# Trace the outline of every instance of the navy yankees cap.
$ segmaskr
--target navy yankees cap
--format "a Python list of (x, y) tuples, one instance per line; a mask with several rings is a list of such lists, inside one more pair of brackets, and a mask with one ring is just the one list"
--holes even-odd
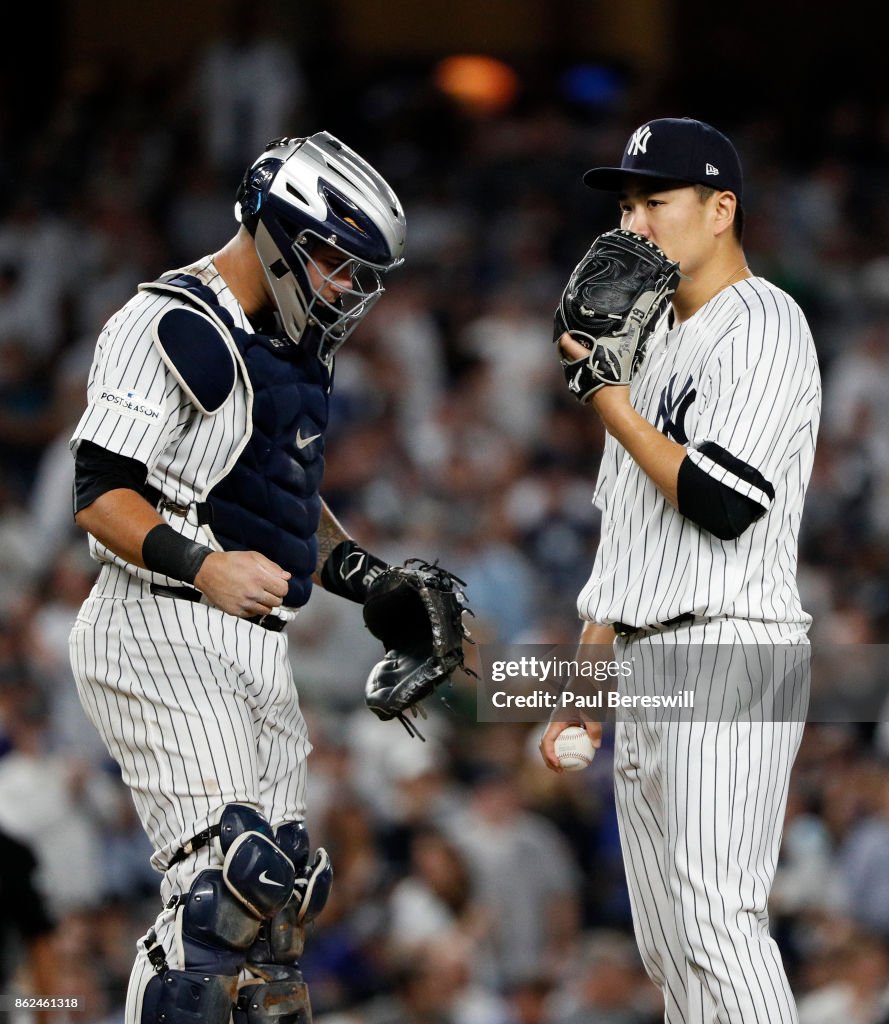
[(622, 191), (626, 174), (702, 185), (733, 192), (740, 203), (742, 199), (743, 179), (739, 157), (731, 141), (722, 133), (710, 125), (692, 118), (665, 118), (648, 121), (633, 132), (624, 151), (620, 167), (597, 167), (585, 173), (583, 180), (590, 188), (615, 192)]

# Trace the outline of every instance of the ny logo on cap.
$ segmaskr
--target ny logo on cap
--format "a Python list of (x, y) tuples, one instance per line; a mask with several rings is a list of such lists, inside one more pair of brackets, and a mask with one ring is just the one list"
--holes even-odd
[(651, 137), (652, 133), (648, 124), (636, 129), (632, 135), (628, 144), (627, 153), (630, 156), (635, 156), (641, 153), (645, 154), (647, 150), (647, 144)]

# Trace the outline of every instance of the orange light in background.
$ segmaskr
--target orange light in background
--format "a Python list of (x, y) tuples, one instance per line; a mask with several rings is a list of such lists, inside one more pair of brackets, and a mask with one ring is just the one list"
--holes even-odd
[(486, 115), (500, 113), (510, 105), (518, 90), (518, 78), (513, 69), (498, 59), (482, 55), (454, 55), (441, 60), (435, 68), (434, 81), (438, 89), (474, 113)]

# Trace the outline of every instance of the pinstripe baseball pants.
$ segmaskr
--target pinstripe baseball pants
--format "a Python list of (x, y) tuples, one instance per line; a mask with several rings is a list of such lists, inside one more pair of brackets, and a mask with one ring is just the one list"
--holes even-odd
[[(186, 891), (196, 875), (219, 859), (210, 844), (168, 869), (167, 864), (182, 844), (218, 820), (221, 807), (233, 802), (254, 805), (273, 825), (305, 817), (306, 759), (311, 749), (290, 668), (286, 634), (273, 632), (202, 604), (151, 595), (146, 583), (112, 566), (104, 566), (90, 597), (84, 602), (70, 636), (71, 663), (81, 702), (122, 772), (144, 828), (153, 845), (152, 865), (162, 874), (161, 901)], [(154, 924), (171, 968), (181, 967), (173, 925), (174, 914), (163, 910)], [(138, 1008), (132, 1007), (152, 971), (141, 948), (131, 981), (126, 1021), (139, 1021)]]
[[(797, 671), (790, 680), (791, 706), (751, 713), (749, 700), (737, 695), (750, 693), (751, 660), (775, 644), (806, 644), (806, 635), (723, 620), (618, 644), (621, 658), (636, 655), (662, 671), (672, 645), (712, 645), (710, 671), (680, 682), (697, 688), (695, 720), (655, 720), (654, 716), (622, 715), (616, 723), (614, 772), (617, 812), (636, 938), (647, 973), (663, 991), (667, 1024), (797, 1024), (796, 1009), (778, 948), (769, 933), (768, 900), (779, 854), (790, 773), (802, 737), (808, 676)], [(700, 666), (701, 658), (685, 648), (684, 658)], [(721, 705), (725, 692), (732, 692), (732, 700)], [(697, 697), (712, 702), (702, 710)]]

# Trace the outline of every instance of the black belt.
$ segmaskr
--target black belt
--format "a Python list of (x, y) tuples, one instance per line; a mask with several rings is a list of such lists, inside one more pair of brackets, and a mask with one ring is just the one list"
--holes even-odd
[(618, 621), (612, 624), (616, 635), (622, 639), (633, 639), (674, 627), (687, 622), (693, 622), (698, 617), (692, 613), (684, 613), (654, 625), (633, 626)]
[[(199, 591), (185, 587), (171, 587), (154, 584), (150, 584), (150, 591), (152, 595), (186, 600), (192, 602), (201, 602), (202, 595)], [(269, 613), (248, 618), (243, 618), (246, 622), (258, 625), (273, 632), (281, 632), (287, 623), (284, 619)]]

